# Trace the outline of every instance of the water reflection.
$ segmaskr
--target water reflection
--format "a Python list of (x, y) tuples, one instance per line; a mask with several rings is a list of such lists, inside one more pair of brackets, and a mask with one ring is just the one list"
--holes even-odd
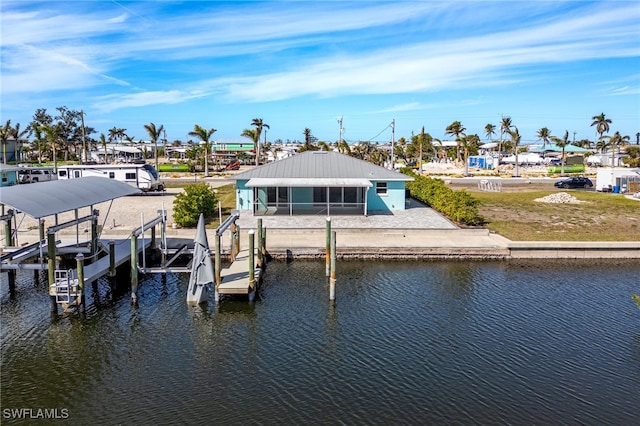
[(46, 284), (34, 284), (33, 275), (21, 275), (13, 300), (1, 286), (2, 407), (67, 407), (74, 422), (87, 424), (97, 418), (107, 424), (191, 423), (246, 424), (306, 423), (319, 424), (557, 424), (638, 424), (640, 415), (632, 407), (640, 406), (640, 313), (629, 297), (637, 291), (638, 264), (595, 265), (513, 264), (506, 262), (339, 262), (335, 302), (330, 302), (323, 261), (270, 263), (260, 299), (253, 303), (231, 299), (194, 307), (186, 305), (187, 277), (176, 275), (142, 277), (138, 305), (132, 305), (127, 292), (113, 293), (109, 280), (101, 280), (88, 292), (86, 314), (49, 317)]

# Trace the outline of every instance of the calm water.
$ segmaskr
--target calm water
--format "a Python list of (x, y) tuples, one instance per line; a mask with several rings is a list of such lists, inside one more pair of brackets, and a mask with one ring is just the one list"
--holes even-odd
[(633, 263), (565, 266), (541, 263), (343, 262), (338, 264), (337, 302), (329, 303), (324, 261), (270, 262), (259, 302), (226, 301), (217, 306), (189, 307), (185, 304), (187, 276), (147, 276), (141, 283), (138, 307), (132, 307), (127, 296), (111, 297), (106, 281), (99, 282), (97, 294), (89, 294), (86, 316), (51, 317), (44, 281), (36, 284), (32, 273), (20, 274), (15, 298), (10, 298), (4, 273), (1, 289), (1, 424), (14, 424), (6, 417), (7, 408), (64, 409), (73, 424), (381, 424), (554, 424), (625, 425), (640, 424), (640, 312), (629, 297), (640, 292), (640, 266)]

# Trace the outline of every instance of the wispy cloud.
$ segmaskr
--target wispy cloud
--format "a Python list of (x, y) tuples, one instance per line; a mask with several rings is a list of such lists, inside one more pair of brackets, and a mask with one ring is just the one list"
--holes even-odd
[(121, 95), (110, 95), (98, 98), (91, 106), (98, 111), (107, 112), (112, 111), (117, 109), (133, 107), (142, 107), (160, 104), (177, 104), (189, 100), (203, 97), (208, 94), (196, 91), (188, 92), (177, 90), (170, 90), (168, 91), (149, 91), (137, 93)]
[[(548, 70), (575, 67), (591, 62), (639, 61), (640, 5), (634, 2), (444, 1), (357, 1), (323, 2), (131, 2), (109, 1), (75, 2), (38, 2), (4, 1), (0, 4), (2, 33), (0, 49), (3, 104), (11, 97), (24, 99), (37, 96), (64, 99), (81, 92), (79, 102), (102, 112), (188, 102), (205, 98), (209, 103), (237, 108), (244, 104), (259, 105), (306, 100), (326, 104), (331, 100), (381, 95), (387, 102), (371, 103), (366, 110), (390, 114), (437, 108), (443, 104), (464, 106), (460, 98), (484, 101), (483, 97), (464, 93), (485, 87), (498, 90), (557, 83), (567, 76), (556, 75)], [(638, 95), (640, 76), (636, 75), (625, 81), (590, 81), (602, 97)], [(435, 101), (434, 93), (461, 93), (459, 98)]]

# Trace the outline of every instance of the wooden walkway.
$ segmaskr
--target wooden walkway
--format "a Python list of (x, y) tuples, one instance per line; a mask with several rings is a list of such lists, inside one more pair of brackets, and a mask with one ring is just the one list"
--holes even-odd
[[(221, 282), (218, 288), (218, 293), (222, 295), (243, 294), (250, 294), (252, 290), (249, 284), (249, 249), (240, 251), (230, 266), (221, 270)], [(257, 287), (261, 274), (261, 270), (255, 262), (254, 281), (256, 287)]]
[[(110, 266), (110, 256), (107, 255), (90, 264), (84, 266), (84, 279), (85, 283), (94, 281), (108, 273)], [(123, 240), (115, 240), (115, 266), (117, 267), (130, 260), (131, 254), (131, 242), (128, 238)], [(142, 240), (138, 239), (137, 241), (138, 253), (147, 248), (151, 245), (151, 239), (144, 239), (144, 247)], [(108, 247), (109, 240), (99, 240), (102, 244)]]

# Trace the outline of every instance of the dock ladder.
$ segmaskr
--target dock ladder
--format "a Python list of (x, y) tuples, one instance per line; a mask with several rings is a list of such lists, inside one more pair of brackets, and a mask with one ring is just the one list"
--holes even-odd
[(77, 276), (74, 270), (70, 269), (68, 270), (55, 270), (55, 283), (51, 285), (50, 291), (50, 295), (56, 297), (56, 303), (69, 305), (77, 298), (80, 293)]

